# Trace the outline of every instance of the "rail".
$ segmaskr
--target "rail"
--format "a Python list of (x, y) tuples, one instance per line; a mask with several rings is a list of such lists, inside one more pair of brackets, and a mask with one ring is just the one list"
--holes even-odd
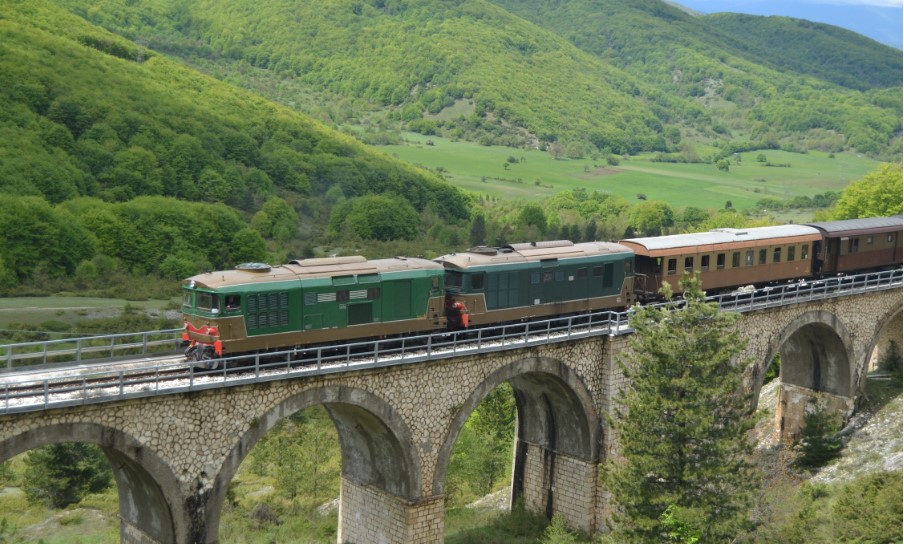
[[(583, 315), (488, 327), (474, 330), (429, 334), (393, 339), (300, 349), (207, 361), (207, 367), (183, 362), (142, 366), (131, 369), (84, 374), (77, 377), (45, 378), (14, 382), (0, 375), (0, 414), (29, 412), (55, 408), (180, 393), (407, 364), (563, 342), (594, 336), (631, 334), (630, 312), (603, 311)], [(777, 287), (710, 297), (710, 301), (719, 303), (723, 310), (743, 313), (778, 306), (900, 288), (903, 274), (900, 270), (797, 283)]]

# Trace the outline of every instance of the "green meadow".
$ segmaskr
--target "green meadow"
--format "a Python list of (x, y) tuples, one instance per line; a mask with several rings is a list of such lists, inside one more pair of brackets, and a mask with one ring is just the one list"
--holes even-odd
[[(612, 193), (633, 202), (641, 193), (651, 200), (663, 200), (675, 207), (695, 206), (705, 208), (723, 208), (729, 199), (735, 209), (752, 209), (760, 199), (769, 197), (781, 200), (839, 190), (878, 167), (879, 162), (851, 154), (813, 152), (803, 154), (774, 150), (741, 153), (738, 160), (733, 159), (728, 172), (718, 170), (714, 164), (654, 163), (652, 156), (623, 158), (617, 166), (607, 165), (605, 159), (555, 159), (545, 151), (482, 145), (408, 133), (404, 145), (380, 146), (386, 153), (422, 167), (441, 172), (450, 183), (471, 193), (505, 199), (537, 200), (575, 188)], [(781, 166), (766, 166), (756, 159), (762, 153), (768, 163)]]

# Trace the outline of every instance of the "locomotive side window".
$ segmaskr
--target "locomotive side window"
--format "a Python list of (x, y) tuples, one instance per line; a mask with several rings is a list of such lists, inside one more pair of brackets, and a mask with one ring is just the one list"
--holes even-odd
[(578, 279), (588, 278), (588, 270), (586, 267), (582, 267), (577, 270), (577, 274), (576, 275)]
[(762, 248), (759, 252), (759, 264), (762, 265), (766, 264), (767, 260), (767, 250)]
[(476, 273), (471, 276), (471, 288), (475, 290), (481, 290), (484, 288), (484, 284), (485, 274), (483, 273)]
[(736, 268), (740, 266), (740, 252), (733, 252), (732, 257), (732, 268)]
[(462, 284), (462, 274), (458, 272), (450, 271), (447, 270), (445, 273), (445, 284), (447, 288), (461, 288)]
[(710, 255), (705, 255), (701, 257), (701, 271), (705, 271), (709, 270), (710, 259)]
[(787, 249), (787, 261), (791, 262), (795, 260), (796, 254), (796, 247), (794, 246), (789, 246)]
[(717, 255), (717, 269), (724, 269), (725, 267), (725, 255), (727, 254), (721, 253)]
[(690, 272), (694, 271), (693, 270), (694, 264), (694, 257), (690, 256), (692, 257), (685, 257), (684, 262), (684, 270)]
[(668, 275), (674, 275), (676, 274), (677, 266), (677, 259), (668, 259), (667, 266), (668, 267), (667, 272)]
[(608, 263), (604, 265), (603, 286), (605, 288), (609, 288), (613, 287), (614, 283), (614, 263)]
[(773, 251), (773, 263), (777, 263), (781, 262), (781, 249), (780, 247), (776, 247)]
[(753, 250), (747, 250), (745, 256), (745, 266), (752, 266), (753, 264)]
[(186, 307), (192, 307), (193, 303), (193, 292), (187, 290), (183, 292), (183, 306)]
[(629, 259), (624, 262), (624, 271), (626, 275), (631, 275), (633, 272), (633, 261)]

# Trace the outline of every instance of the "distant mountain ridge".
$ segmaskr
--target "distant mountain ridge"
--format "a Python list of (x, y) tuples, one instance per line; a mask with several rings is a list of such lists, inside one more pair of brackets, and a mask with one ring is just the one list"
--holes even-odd
[(728, 13), (727, 12), (769, 16), (784, 16), (837, 26), (860, 34), (885, 45), (901, 50), (904, 40), (902, 19), (904, 15), (901, 2), (896, 4), (873, 2), (869, 3), (852, 1), (810, 0), (682, 0), (681, 4), (697, 14)]

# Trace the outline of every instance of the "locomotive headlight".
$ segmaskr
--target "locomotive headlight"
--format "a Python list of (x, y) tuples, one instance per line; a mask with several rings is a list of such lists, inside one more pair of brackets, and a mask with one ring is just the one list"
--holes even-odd
[(195, 288), (195, 280), (190, 280), (190, 282), (188, 284), (188, 288), (193, 289)]

